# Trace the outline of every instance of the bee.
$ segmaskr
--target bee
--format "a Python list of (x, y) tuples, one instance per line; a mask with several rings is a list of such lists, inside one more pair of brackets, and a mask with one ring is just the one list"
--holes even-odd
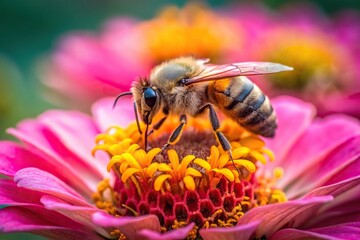
[[(162, 148), (163, 150), (174, 144), (180, 139), (183, 128), (186, 124), (187, 116), (196, 117), (208, 110), (212, 129), (218, 141), (224, 150), (229, 152), (231, 158), (231, 147), (229, 142), (220, 130), (220, 124), (214, 106), (221, 110), (226, 115), (251, 132), (266, 137), (274, 137), (277, 126), (277, 119), (268, 97), (250, 80), (245, 76), (266, 74), (292, 70), (293, 68), (276, 63), (266, 62), (247, 62), (218, 65), (210, 64), (208, 59), (196, 59), (192, 57), (180, 57), (165, 62), (153, 68), (148, 78), (144, 78), (133, 82), (130, 92), (126, 92), (117, 96), (114, 106), (120, 97), (127, 95), (132, 95), (134, 100), (135, 115), (137, 120), (139, 132), (142, 133), (139, 125), (138, 114), (146, 126), (145, 139), (145, 150), (147, 146), (147, 137), (155, 130), (159, 129), (169, 114), (174, 114), (180, 117), (180, 124), (172, 133), (167, 142)], [(148, 128), (156, 114), (162, 110), (165, 117), (153, 125), (153, 129), (148, 134)]]

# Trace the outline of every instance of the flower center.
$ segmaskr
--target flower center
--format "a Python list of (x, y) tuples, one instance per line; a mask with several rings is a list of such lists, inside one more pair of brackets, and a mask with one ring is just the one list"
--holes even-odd
[[(332, 92), (345, 88), (353, 74), (350, 70), (345, 74), (338, 69), (348, 69), (351, 62), (350, 56), (346, 52), (339, 44), (337, 44), (327, 36), (319, 32), (314, 31), (305, 35), (290, 29), (285, 28), (283, 29), (276, 29), (272, 32), (269, 43), (264, 43), (263, 48), (260, 54), (262, 58), (270, 61), (287, 63), (294, 67), (295, 71), (291, 73), (285, 73), (275, 77), (271, 77), (273, 85), (279, 89), (300, 91), (301, 90), (314, 91), (318, 94), (319, 90), (325, 92)], [(308, 95), (313, 97), (313, 94)]]
[(201, 5), (189, 4), (182, 10), (175, 7), (169, 7), (164, 9), (155, 19), (145, 22), (140, 25), (140, 29), (144, 36), (148, 45), (146, 49), (150, 50), (148, 56), (153, 56), (156, 62), (162, 62), (165, 60), (181, 56), (189, 55), (200, 58), (209, 58), (215, 60), (224, 56), (234, 46), (241, 46), (240, 35), (234, 31), (229, 31), (229, 29), (238, 29), (234, 21), (227, 18), (218, 16)]
[[(274, 157), (271, 151), (265, 148), (264, 142), (257, 136), (246, 131), (230, 120), (224, 120), (221, 129), (232, 145), (233, 162), (229, 156), (228, 152), (222, 150), (217, 143), (208, 120), (199, 118), (189, 120), (181, 140), (164, 152), (159, 147), (166, 143), (172, 131), (177, 125), (175, 118), (171, 117), (164, 125), (149, 138), (150, 150), (146, 152), (142, 147), (142, 137), (137, 131), (135, 122), (126, 128), (115, 127), (98, 136), (94, 153), (99, 150), (105, 151), (111, 157), (107, 168), (113, 175), (113, 184), (107, 178), (98, 184), (98, 191), (92, 196), (97, 207), (117, 216), (136, 216), (148, 214), (153, 214), (157, 216), (164, 232), (181, 227), (194, 221), (196, 225), (188, 237), (192, 239), (199, 237), (198, 230), (202, 228), (234, 226), (246, 211), (256, 206), (287, 201), (284, 193), (275, 187), (276, 180), (282, 175), (281, 170), (277, 170), (272, 178), (255, 177), (255, 173), (258, 167)], [(120, 238), (125, 237), (115, 230), (112, 234)]]

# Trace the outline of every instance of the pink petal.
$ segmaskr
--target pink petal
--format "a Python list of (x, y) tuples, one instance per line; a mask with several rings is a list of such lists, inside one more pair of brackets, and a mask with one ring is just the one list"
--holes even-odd
[(351, 179), (352, 178), (360, 175), (360, 155), (358, 158), (343, 168), (339, 169), (337, 173), (329, 178), (324, 185), (329, 185), (335, 183), (340, 182), (347, 179)]
[(84, 173), (88, 173), (91, 169), (91, 175), (95, 177), (103, 178), (106, 171), (105, 168), (103, 171), (99, 170), (105, 167), (106, 163), (102, 163), (93, 158), (91, 154), (91, 151), (95, 145), (94, 140), (99, 131), (96, 127), (93, 121), (89, 116), (77, 111), (69, 111), (51, 110), (42, 114), (35, 120), (30, 120), (24, 121), (18, 124), (17, 131), (32, 136), (35, 141), (59, 156), (66, 159), (68, 163), (80, 170), (84, 169)]
[(60, 240), (67, 239), (84, 239), (97, 240), (104, 239), (95, 233), (83, 228), (83, 227), (70, 219), (51, 211), (45, 210), (41, 207), (7, 207), (0, 210), (0, 220), (1, 224), (0, 228), (0, 232), (30, 232), (51, 239), (56, 239)]
[(82, 206), (89, 206), (89, 204), (75, 191), (59, 179), (47, 172), (34, 168), (24, 168), (26, 169), (19, 170), (14, 177), (14, 181), (16, 182), (18, 187), (21, 187), (40, 192), (52, 195), (71, 203)]
[(360, 222), (356, 222), (354, 223), (346, 223), (327, 227), (315, 229), (311, 229), (311, 231), (317, 233), (334, 237), (340, 239), (354, 240), (358, 240), (360, 236)]
[(17, 171), (23, 168), (30, 167), (35, 167), (51, 172), (56, 172), (56, 165), (51, 162), (52, 161), (47, 161), (41, 157), (26, 149), (16, 143), (8, 141), (0, 141), (0, 173), (8, 176), (13, 177)]
[(310, 125), (314, 117), (315, 113), (315, 109), (313, 105), (304, 102), (298, 99), (291, 97), (285, 96), (273, 98), (272, 103), (278, 118), (278, 128), (274, 139), (266, 139), (267, 147), (273, 151), (274, 151), (276, 158), (276, 164), (281, 165), (286, 160), (285, 157), (288, 152), (292, 148), (294, 144), (298, 139)]
[(307, 221), (308, 228), (321, 227), (333, 225), (340, 224), (347, 222), (360, 222), (360, 203), (359, 205), (360, 197), (360, 185), (355, 185), (355, 181), (353, 182), (348, 182), (349, 185), (353, 185), (350, 189), (340, 185), (338, 186), (345, 191), (342, 192), (336, 190), (337, 197), (331, 202), (325, 205), (321, 208), (319, 213), (317, 217)]
[(200, 229), (200, 235), (206, 240), (213, 240), (222, 239), (231, 240), (246, 239), (250, 239), (254, 232), (257, 228), (260, 222), (251, 222), (247, 224), (238, 224), (236, 227), (219, 228)]
[(195, 225), (195, 223), (191, 223), (186, 226), (178, 229), (172, 230), (168, 232), (162, 234), (157, 231), (153, 231), (148, 229), (144, 229), (140, 231), (139, 232), (139, 236), (141, 236), (143, 240), (144, 239), (150, 240), (154, 239), (161, 240), (168, 240), (185, 239), (190, 231), (192, 230)]
[(75, 111), (57, 111), (53, 110), (51, 111), (47, 111), (38, 118), (39, 122), (43, 123), (64, 146), (58, 150), (59, 154), (68, 153), (71, 164), (76, 164), (87, 169), (87, 173), (91, 171), (91, 175), (98, 175), (102, 178), (107, 175), (106, 166), (107, 162), (101, 162), (97, 159), (95, 159), (91, 154), (91, 150), (95, 147), (94, 139), (100, 133), (94, 122), (88, 115)]
[(45, 207), (47, 209), (55, 211), (81, 224), (82, 225), (94, 230), (103, 236), (108, 238), (112, 238), (107, 231), (101, 227), (93, 223), (91, 219), (92, 214), (96, 212), (101, 212), (103, 211), (91, 206), (92, 207), (77, 206), (71, 205), (59, 199), (55, 198), (51, 196), (44, 196), (41, 198), (41, 202)]
[[(355, 136), (360, 135), (360, 126), (358, 121), (348, 117), (338, 115), (340, 116), (333, 116), (322, 119), (318, 119), (307, 129), (303, 135), (295, 144), (296, 147), (293, 147), (287, 155), (286, 160), (282, 166), (285, 168), (285, 173), (286, 173), (279, 186), (280, 188), (284, 188), (293, 181), (298, 181), (301, 175), (303, 177), (308, 177), (308, 171), (315, 165), (317, 165), (320, 160), (335, 148), (347, 140)], [(290, 189), (287, 191), (291, 191), (291, 187)]]
[(48, 228), (38, 228), (30, 231), (31, 233), (45, 237), (46, 239), (57, 240), (65, 240), (63, 239), (72, 240), (84, 239), (89, 240), (103, 240), (104, 238), (100, 236), (95, 232), (93, 232), (86, 230), (85, 231), (70, 229), (58, 227), (50, 227)]
[(342, 238), (333, 237), (329, 236), (326, 234), (321, 234), (306, 230), (292, 229), (284, 229), (277, 232), (270, 237), (270, 240), (294, 240), (313, 239), (333, 240), (342, 240)]
[(28, 231), (39, 229), (50, 229), (60, 227), (79, 230), (84, 229), (81, 225), (62, 215), (53, 211), (47, 210), (40, 206), (12, 207), (13, 206), (0, 209), (0, 214), (1, 230), (5, 232)]
[(0, 205), (39, 205), (42, 194), (31, 190), (18, 188), (16, 184), (11, 180), (7, 179), (0, 179)]
[(116, 126), (125, 127), (131, 122), (135, 120), (133, 101), (130, 97), (122, 97), (118, 102), (117, 106), (113, 108), (115, 98), (106, 98), (99, 100), (95, 103), (94, 103), (92, 107), (92, 111), (93, 117), (101, 132), (105, 131), (112, 126)]
[(32, 152), (54, 165), (55, 165), (53, 173), (58, 176), (63, 176), (73, 186), (78, 186), (79, 191), (87, 193), (89, 195), (95, 191), (97, 183), (102, 178), (99, 176), (97, 177), (91, 174), (87, 168), (81, 167), (81, 164), (76, 163), (76, 159), (68, 156), (69, 151), (65, 151), (62, 144), (53, 133), (49, 132), (47, 127), (35, 120), (28, 120), (21, 122), (21, 130), (13, 129), (8, 129), (9, 133), (23, 141), (28, 149)]
[[(305, 198), (307, 197), (320, 196), (331, 195), (335, 197), (344, 193), (350, 189), (360, 185), (360, 175), (351, 179), (347, 179), (341, 182), (336, 183), (318, 188), (313, 190), (307, 194), (306, 194)], [(360, 199), (360, 195), (359, 193), (359, 197)]]
[(256, 232), (256, 236), (259, 237), (264, 236), (262, 235), (271, 236), (275, 232), (285, 226), (290, 224), (294, 222), (298, 215), (303, 213), (306, 211), (313, 211), (320, 206), (327, 202), (331, 201), (333, 198), (330, 196), (324, 196), (320, 197), (315, 197), (307, 199), (292, 201), (287, 202), (279, 204), (268, 205), (255, 208), (245, 213), (245, 215), (239, 220), (238, 225), (261, 221), (259, 225)]
[(300, 178), (293, 182), (292, 185), (291, 191), (287, 192), (288, 197), (291, 198), (298, 195), (302, 193), (323, 185), (329, 179), (337, 174), (340, 170), (358, 159), (360, 155), (360, 136), (350, 139), (336, 148), (336, 149), (329, 153), (323, 158), (314, 165)]
[[(77, 173), (71, 171), (75, 171), (77, 169), (70, 168), (69, 164), (62, 165), (52, 158), (43, 154), (45, 156), (41, 156), (15, 143), (11, 142), (4, 141), (0, 143), (0, 173), (4, 174), (8, 176), (13, 177), (17, 171), (23, 168), (31, 167), (35, 167), (55, 175), (60, 179), (68, 184), (86, 195), (90, 196), (93, 191), (88, 186), (85, 179)], [(61, 158), (56, 158), (60, 161), (64, 161)]]
[(153, 215), (149, 215), (134, 217), (115, 217), (111, 215), (104, 213), (98, 213), (93, 213), (93, 222), (103, 227), (114, 227), (118, 229), (129, 239), (144, 239), (143, 236), (139, 236), (139, 232), (144, 229), (160, 232), (160, 224), (157, 216)]

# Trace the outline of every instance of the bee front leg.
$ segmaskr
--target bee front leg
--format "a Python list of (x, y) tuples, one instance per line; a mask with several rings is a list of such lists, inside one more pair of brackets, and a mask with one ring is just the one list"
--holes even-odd
[(152, 129), (151, 130), (148, 134), (147, 136), (150, 136), (154, 131), (159, 129), (165, 121), (167, 118), (167, 116), (164, 117), (158, 121), (158, 122), (154, 124)]
[(163, 151), (171, 145), (173, 145), (177, 143), (180, 140), (183, 128), (187, 122), (187, 120), (186, 115), (181, 115), (180, 118), (180, 125), (174, 130), (169, 138), (168, 142), (164, 145), (163, 145), (161, 149)]

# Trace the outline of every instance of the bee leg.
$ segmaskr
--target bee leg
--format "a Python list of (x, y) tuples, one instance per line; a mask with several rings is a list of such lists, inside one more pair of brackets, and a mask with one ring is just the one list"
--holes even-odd
[(187, 120), (186, 115), (181, 115), (180, 118), (180, 125), (174, 130), (169, 138), (168, 142), (164, 145), (161, 147), (162, 151), (163, 151), (171, 145), (173, 145), (177, 143), (180, 139), (182, 132), (183, 128), (187, 122)]
[(148, 134), (147, 136), (150, 136), (154, 131), (159, 129), (165, 121), (167, 118), (167, 116), (164, 117), (158, 121), (158, 122), (154, 124), (152, 129)]
[(234, 162), (232, 155), (231, 147), (230, 143), (222, 132), (219, 131), (220, 126), (218, 118), (216, 113), (212, 105), (210, 104), (206, 104), (200, 108), (196, 115), (200, 114), (206, 110), (207, 107), (209, 110), (209, 116), (212, 127), (218, 141), (224, 150), (228, 152), (230, 158), (234, 166), (237, 170), (239, 174), (240, 177), (241, 175), (240, 170), (237, 168)]

